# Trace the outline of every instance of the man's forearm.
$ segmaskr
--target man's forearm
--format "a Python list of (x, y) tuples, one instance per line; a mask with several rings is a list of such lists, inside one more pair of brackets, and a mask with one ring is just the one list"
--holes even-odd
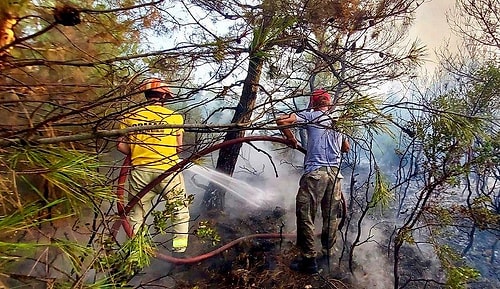
[[(296, 122), (296, 116), (295, 114), (291, 114), (287, 116), (282, 116), (277, 119), (276, 123), (280, 126), (290, 125)], [(280, 130), (284, 135), (287, 140), (291, 142), (293, 147), (297, 147), (297, 141), (295, 137), (290, 128), (286, 127), (287, 128), (280, 128)]]
[(291, 130), (292, 129), (286, 128), (285, 129), (281, 129), (282, 132), (287, 139), (292, 141), (295, 140), (295, 137)]
[(131, 151), (129, 143), (127, 143), (127, 138), (123, 137), (120, 137), (118, 140), (117, 146), (117, 150), (126, 155), (129, 155)]

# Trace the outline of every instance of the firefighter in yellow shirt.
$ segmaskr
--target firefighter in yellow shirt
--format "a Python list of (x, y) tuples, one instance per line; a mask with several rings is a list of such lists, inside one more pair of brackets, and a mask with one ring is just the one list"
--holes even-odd
[[(131, 133), (127, 136), (120, 139), (117, 148), (120, 152), (131, 156), (132, 169), (130, 175), (130, 187), (129, 200), (143, 188), (162, 173), (180, 161), (178, 155), (181, 151), (183, 143), (183, 128), (166, 128), (162, 129), (143, 130)], [(176, 172), (171, 174), (144, 196), (131, 210), (129, 217), (135, 234), (139, 232), (153, 205), (152, 201), (157, 194), (161, 195), (168, 203), (179, 203), (184, 205), (175, 206), (172, 226), (174, 233), (172, 246), (174, 252), (183, 253), (186, 249), (188, 244), (189, 212), (186, 202), (182, 201), (186, 199), (185, 185), (181, 172)], [(166, 85), (158, 79), (150, 79), (141, 87), (147, 100), (148, 105), (134, 110), (126, 115), (122, 121), (121, 128), (137, 126), (166, 124), (183, 125), (183, 116), (163, 106), (164, 101), (175, 97)]]

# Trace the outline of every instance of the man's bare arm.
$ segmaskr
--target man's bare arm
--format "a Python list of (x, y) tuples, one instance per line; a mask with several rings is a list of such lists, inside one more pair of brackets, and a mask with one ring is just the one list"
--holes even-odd
[(180, 154), (183, 150), (183, 133), (182, 131), (178, 133), (176, 137), (177, 139), (177, 145), (176, 150), (177, 154)]
[(124, 136), (123, 136), (118, 139), (117, 148), (117, 150), (126, 155), (129, 155), (131, 151), (130, 146), (130, 145), (128, 142), (128, 138)]
[(350, 145), (349, 141), (345, 138), (344, 137), (342, 141), (341, 152), (345, 153), (349, 151), (350, 149)]
[[(296, 116), (295, 114), (289, 114), (291, 115), (286, 115), (279, 117), (276, 121), (276, 122), (279, 126), (290, 125), (296, 122), (297, 121)], [(289, 140), (293, 148), (297, 148), (298, 144), (298, 143), (294, 135), (290, 129), (291, 128), (280, 128), (281, 132), (283, 133), (287, 140)]]

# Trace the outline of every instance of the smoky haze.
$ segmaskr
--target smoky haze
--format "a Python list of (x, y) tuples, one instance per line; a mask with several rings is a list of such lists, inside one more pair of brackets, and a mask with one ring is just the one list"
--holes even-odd
[(418, 39), (421, 43), (427, 47), (427, 56), (424, 69), (431, 72), (436, 68), (438, 61), (438, 51), (446, 46), (452, 52), (457, 48), (457, 37), (453, 33), (447, 21), (447, 16), (453, 9), (455, 4), (455, 0), (431, 0), (423, 3), (417, 11), (415, 20), (409, 32), (412, 39)]
[[(284, 233), (292, 233), (296, 232), (295, 209), (295, 197), (298, 189), (298, 185), (302, 172), (303, 154), (284, 145), (265, 142), (255, 142), (253, 146), (243, 145), (233, 178), (247, 182), (250, 186), (268, 193), (265, 202), (259, 209), (249, 205), (244, 210), (245, 204), (241, 202), (241, 198), (229, 191), (226, 195), (227, 199), (225, 211), (232, 218), (237, 216), (241, 218), (255, 210), (262, 210), (280, 207), (284, 209), (283, 226)], [(356, 288), (389, 288), (392, 283), (392, 279), (389, 268), (390, 264), (377, 242), (387, 238), (386, 233), (378, 229), (375, 221), (367, 220), (362, 225), (361, 238), (370, 241), (358, 246), (354, 254), (355, 263), (362, 264), (359, 269), (354, 271)], [(344, 194), (348, 200), (350, 175), (346, 170), (342, 186)], [(339, 232), (335, 256), (336, 260), (340, 257), (342, 246), (346, 245), (340, 236)], [(317, 233), (321, 232), (321, 217), (316, 216), (316, 229)], [(243, 191), (239, 192), (248, 194), (247, 198), (259, 198), (259, 194), (252, 195), (250, 191)], [(318, 238), (316, 246), (319, 251), (320, 246)], [(276, 226), (276, 231), (267, 233), (274, 233), (280, 230)], [(260, 204), (259, 199), (252, 200)], [(201, 196), (198, 191), (197, 198)]]

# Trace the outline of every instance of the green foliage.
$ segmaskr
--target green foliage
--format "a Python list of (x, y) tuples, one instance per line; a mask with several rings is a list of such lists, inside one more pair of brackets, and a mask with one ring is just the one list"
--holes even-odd
[(106, 272), (108, 273), (106, 278), (100, 281), (101, 283), (106, 284), (111, 281), (114, 284), (121, 284), (118, 287), (125, 285), (127, 281), (138, 272), (149, 265), (151, 257), (155, 257), (155, 248), (151, 237), (146, 230), (139, 230), (139, 232), (132, 238), (126, 240), (121, 246), (110, 239), (104, 241), (103, 248), (105, 253), (98, 256), (94, 266), (98, 272)]
[[(498, 166), (498, 134), (497, 119), (499, 104), (498, 92), (500, 82), (498, 66), (487, 64), (478, 70), (476, 62), (470, 71), (453, 72), (452, 76), (454, 81), (443, 86), (438, 85), (436, 94), (423, 101), (427, 104), (423, 109), (422, 118), (415, 118), (408, 124), (415, 132), (414, 139), (421, 147), (424, 157), (415, 160), (424, 166), (418, 169), (426, 181), (425, 191), (417, 194), (420, 208), (414, 208), (415, 213), (398, 234), (397, 241), (403, 242), (405, 234), (416, 226), (424, 226), (432, 232), (428, 241), (435, 246), (435, 250), (446, 275), (446, 288), (466, 288), (468, 282), (479, 277), (479, 271), (464, 264), (464, 259), (450, 247), (441, 245), (438, 239), (448, 241), (450, 236), (463, 231), (452, 228), (472, 225), (481, 230), (489, 229), (498, 230), (499, 217), (494, 210), (496, 184), (491, 184), (487, 181)], [(469, 193), (467, 203), (457, 202), (450, 202), (449, 195), (453, 198), (460, 191)]]
[(28, 256), (34, 253), (37, 247), (44, 245), (40, 244), (21, 242), (4, 242), (0, 241), (0, 249), (2, 253), (0, 255), (0, 264), (4, 271), (10, 262), (25, 258), (20, 256)]
[(52, 248), (57, 249), (59, 253), (62, 253), (66, 260), (70, 261), (71, 267), (74, 272), (83, 273), (82, 269), (84, 265), (83, 262), (85, 256), (89, 256), (92, 252), (92, 248), (86, 247), (70, 241), (58, 239), (53, 239), (49, 242), (6, 242), (0, 241), (0, 263), (2, 270), (8, 269), (8, 265), (14, 265), (13, 261), (19, 261), (28, 258), (36, 253), (38, 249)]
[(462, 260), (459, 254), (454, 251), (450, 246), (444, 245), (436, 248), (437, 257), (438, 257), (445, 272), (447, 280), (446, 281), (446, 288), (451, 289), (465, 289), (468, 282), (478, 279), (480, 275), (479, 271), (463, 264)]
[(450, 93), (438, 96), (433, 100), (433, 105), (438, 111), (431, 116), (429, 124), (433, 131), (429, 131), (428, 139), (431, 141), (429, 146), (433, 145), (433, 150), (440, 152), (446, 152), (450, 150), (454, 151), (462, 146), (471, 144), (476, 136), (485, 126), (484, 120), (478, 117), (468, 115), (463, 113), (466, 105), (463, 99), (457, 98), (456, 94)]
[(491, 205), (492, 201), (489, 196), (480, 196), (473, 199), (471, 206), (468, 208), (463, 208), (463, 212), (465, 216), (467, 216), (473, 220), (475, 225), (481, 230), (492, 229), (500, 230), (500, 216)]
[[(23, 208), (19, 208), (9, 215), (3, 216), (0, 217), (0, 228), (2, 228), (2, 232), (0, 232), (0, 240), (8, 240), (21, 232), (40, 225), (44, 223), (56, 220), (58, 218), (40, 218), (44, 213), (45, 210), (62, 202), (65, 200), (57, 200), (44, 206), (41, 206), (37, 203), (26, 204)], [(40, 244), (26, 243), (14, 241), (10, 242), (6, 241), (7, 242), (0, 242), (0, 252), (2, 252), (0, 259), (11, 259), (8, 255), (18, 251), (31, 251)], [(68, 216), (59, 216), (59, 218), (66, 217)]]
[[(16, 264), (28, 258), (35, 256), (41, 250), (46, 251), (47, 248), (52, 248), (57, 250), (57, 254), (58, 256), (61, 252), (65, 258), (64, 259), (69, 261), (71, 265), (70, 269), (74, 270), (74, 272), (83, 273), (83, 257), (87, 256), (92, 253), (92, 249), (87, 247), (82, 246), (76, 243), (58, 239), (58, 240), (53, 239), (49, 242), (6, 242), (0, 241), (0, 273), (7, 275), (11, 272), (9, 270), (12, 266), (14, 269)], [(64, 288), (71, 288), (69, 287), (61, 287)]]
[[(152, 211), (152, 215), (154, 219), (153, 223), (155, 230), (164, 235), (167, 231), (166, 231), (171, 224), (176, 221), (176, 213), (180, 207), (185, 206), (189, 206), (194, 200), (194, 195), (188, 195), (186, 199), (178, 198), (171, 202), (167, 202), (163, 211), (156, 210)], [(177, 192), (170, 192), (169, 193), (174, 194)]]
[(433, 110), (429, 115), (427, 119), (414, 123), (416, 128), (416, 137), (423, 143), (423, 152), (427, 160), (426, 165), (429, 173), (433, 174), (433, 178), (445, 181), (448, 185), (455, 186), (460, 185), (461, 177), (470, 172), (471, 167), (475, 162), (473, 159), (470, 163), (464, 162), (464, 158), (470, 151), (479, 139), (489, 140), (488, 128), (491, 123), (491, 118), (485, 117), (485, 114), (471, 113), (470, 104), (463, 95), (456, 91), (450, 91), (435, 97), (431, 103)]
[(497, 64), (489, 63), (477, 70), (474, 74), (475, 81), (471, 85), (472, 87), (465, 96), (467, 105), (466, 110), (478, 115), (488, 118), (494, 118), (500, 107), (499, 101), (498, 90), (500, 87), (500, 66)]
[(475, 150), (476, 156), (475, 161), (475, 165), (479, 173), (487, 173), (492, 170), (494, 170), (496, 165), (500, 163), (500, 132), (496, 131), (498, 132), (493, 132), (486, 138), (481, 141), (481, 143), (475, 146)]
[(215, 245), (221, 241), (221, 237), (220, 236), (217, 232), (211, 225), (208, 221), (200, 221), (199, 225), (197, 230), (195, 230), (195, 235), (201, 239), (202, 241), (209, 242), (213, 245)]
[(407, 55), (407, 59), (411, 62), (420, 65), (424, 63), (425, 56), (427, 55), (427, 48), (422, 44), (417, 41), (416, 41), (412, 43)]
[(214, 51), (214, 59), (219, 63), (221, 63), (224, 59), (226, 55), (227, 43), (221, 39), (217, 39), (217, 40), (214, 46), (215, 46)]
[(378, 206), (382, 209), (387, 209), (392, 201), (394, 200), (394, 195), (390, 188), (390, 183), (382, 172), (379, 167), (375, 167), (375, 182), (374, 191), (371, 199), (369, 202), (368, 206), (372, 208)]
[[(95, 281), (92, 283), (88, 284), (84, 284), (82, 285), (82, 289), (107, 289), (126, 288), (134, 288), (133, 286), (129, 285), (124, 282), (120, 283), (115, 280), (116, 279), (106, 277)], [(72, 284), (68, 284), (71, 286), (69, 287), (64, 287), (60, 289), (67, 288), (74, 288)]]
[[(72, 211), (79, 211), (82, 203), (87, 203), (94, 200), (113, 200), (114, 196), (110, 188), (107, 184), (107, 180), (104, 175), (100, 174), (98, 170), (103, 164), (98, 161), (97, 157), (86, 152), (62, 147), (33, 147), (25, 146), (12, 153), (9, 158), (10, 162), (10, 169), (17, 172), (21, 179), (30, 185), (32, 189), (38, 193), (39, 197), (48, 203), (55, 199), (63, 197), (68, 201)], [(48, 195), (42, 193), (38, 187), (30, 183), (32, 182), (25, 176), (35, 174), (47, 182), (50, 191)]]
[(0, 217), (0, 228), (2, 228), (2, 232), (0, 232), (0, 236), (12, 233), (16, 231), (29, 229), (33, 227), (38, 226), (46, 222), (54, 221), (58, 219), (65, 218), (70, 216), (73, 214), (64, 215), (51, 218), (40, 218), (40, 216), (44, 215), (44, 211), (48, 209), (61, 203), (65, 202), (65, 199), (60, 199), (52, 202), (48, 204), (41, 206), (39, 202), (34, 203), (26, 204), (21, 208), (17, 208), (12, 214)]
[(2, 228), (0, 235), (0, 240), (5, 240), (0, 242), (0, 268), (5, 269), (7, 265), (13, 261), (17, 261), (28, 257), (34, 254), (38, 248), (44, 248), (49, 247), (57, 249), (61, 253), (69, 260), (73, 270), (77, 272), (81, 272), (82, 266), (82, 258), (89, 255), (92, 251), (92, 249), (70, 241), (54, 238), (47, 242), (22, 242), (15, 240), (18, 236), (22, 235), (21, 232), (29, 232), (30, 229), (37, 227), (45, 223), (54, 221), (57, 219), (66, 217), (68, 216), (59, 216), (56, 218), (40, 218), (44, 213), (45, 210), (66, 200), (58, 200), (44, 206), (37, 203), (29, 204), (22, 208), (20, 208), (8, 216), (0, 217), (0, 228)]
[(80, 274), (85, 272), (82, 271), (84, 264), (83, 262), (84, 258), (92, 254), (93, 250), (91, 247), (83, 246), (75, 242), (61, 239), (52, 239), (49, 245), (56, 248), (62, 253), (63, 253), (67, 260), (69, 260), (72, 266), (71, 268), (76, 272)]
[(134, 274), (138, 271), (141, 270), (150, 264), (150, 258), (155, 256), (154, 249), (155, 249), (150, 235), (144, 230), (140, 230), (133, 238), (126, 240), (118, 252), (119, 255), (123, 258), (122, 263), (119, 267), (119, 271), (122, 272), (128, 276), (132, 276)]
[(435, 97), (431, 104), (435, 111), (425, 122), (419, 125), (418, 136), (423, 139), (424, 151), (431, 162), (431, 166), (440, 167), (445, 167), (448, 172), (452, 171), (456, 174), (461, 174), (467, 172), (461, 165), (460, 160), (477, 139), (484, 140), (487, 145), (485, 152), (491, 152), (490, 141), (499, 132), (491, 131), (492, 120), (498, 112), (499, 97), (496, 92), (500, 86), (500, 73), (498, 67), (489, 65), (476, 71), (473, 76), (477, 80), (470, 86), (464, 88), (468, 90), (463, 94), (460, 89), (451, 90)]
[[(429, 216), (429, 219), (435, 220), (439, 220), (439, 224), (442, 226), (448, 226), (453, 225), (454, 221), (455, 211), (456, 210), (454, 207), (450, 207), (452, 208), (440, 206), (439, 204), (433, 204), (425, 207), (425, 212), (432, 215), (432, 216), (433, 217)], [(437, 231), (440, 228), (436, 228)]]
[[(39, 226), (47, 222), (55, 220), (56, 219), (43, 218), (45, 210), (46, 210), (66, 200), (57, 200), (49, 204), (43, 206), (38, 203), (24, 204), (24, 207), (20, 207), (9, 214), (0, 216), (0, 227), (2, 230), (0, 233), (0, 274), (4, 274), (9, 269), (9, 265), (14, 265), (15, 263), (25, 259), (34, 254), (38, 248), (49, 246), (51, 245), (49, 244), (30, 242), (20, 239), (23, 234), (27, 232), (32, 228)], [(58, 216), (62, 217), (66, 216)]]
[(260, 25), (256, 25), (253, 31), (253, 37), (251, 45), (249, 50), (256, 52), (265, 53), (264, 51), (270, 48), (280, 42), (286, 41), (286, 39), (281, 39), (278, 37), (283, 36), (284, 31), (296, 22), (296, 19), (292, 17), (280, 17), (276, 16), (271, 18), (267, 24), (265, 19), (264, 23)]
[(398, 233), (396, 237), (395, 242), (398, 245), (402, 245), (403, 243), (414, 244), (415, 244), (415, 240), (412, 234), (413, 230), (411, 228), (407, 227), (402, 227)]
[(393, 134), (388, 125), (392, 116), (383, 114), (380, 110), (381, 100), (377, 97), (364, 95), (362, 96), (358, 96), (350, 100), (344, 104), (345, 107), (336, 125), (345, 132), (350, 135), (354, 135), (356, 130), (363, 130), (370, 131), (376, 134), (385, 134), (392, 136)]

